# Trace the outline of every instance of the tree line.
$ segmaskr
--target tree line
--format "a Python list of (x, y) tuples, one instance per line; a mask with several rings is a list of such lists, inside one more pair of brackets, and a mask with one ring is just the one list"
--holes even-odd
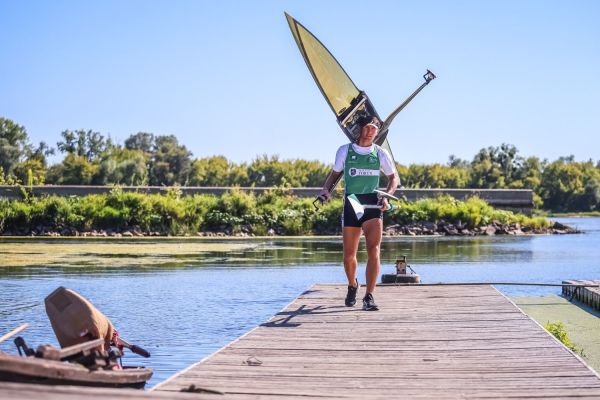
[[(105, 185), (208, 186), (265, 186), (320, 187), (332, 164), (300, 159), (283, 160), (276, 156), (262, 155), (247, 163), (235, 163), (222, 156), (194, 158), (191, 152), (172, 135), (158, 135), (141, 131), (131, 135), (122, 144), (114, 143), (111, 138), (93, 130), (65, 130), (54, 148), (43, 141), (36, 145), (32, 144), (24, 127), (7, 118), (0, 118), (0, 184), (38, 185), (42, 184)], [(550, 161), (533, 156), (523, 158), (514, 145), (503, 144), (482, 149), (469, 161), (451, 155), (447, 163), (397, 165), (403, 187), (411, 188), (514, 188), (533, 189), (536, 207), (557, 211), (600, 211), (600, 161), (576, 161), (572, 155)], [(61, 162), (49, 166), (47, 158), (57, 152), (64, 155)]]

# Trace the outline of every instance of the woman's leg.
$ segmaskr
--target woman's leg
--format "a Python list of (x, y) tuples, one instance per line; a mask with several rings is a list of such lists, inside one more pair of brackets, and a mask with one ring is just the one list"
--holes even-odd
[(373, 218), (363, 223), (362, 228), (365, 234), (366, 243), (368, 258), (366, 272), (367, 293), (373, 293), (377, 282), (380, 268), (380, 247), (382, 238), (383, 222), (381, 218)]
[(345, 272), (347, 277), (349, 286), (356, 286), (356, 281), (357, 257), (357, 253), (361, 232), (361, 228), (355, 227), (343, 227), (343, 260)]

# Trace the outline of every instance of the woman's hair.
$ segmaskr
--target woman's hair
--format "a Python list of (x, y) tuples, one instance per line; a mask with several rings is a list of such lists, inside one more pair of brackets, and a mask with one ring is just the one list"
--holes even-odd
[(376, 126), (380, 129), (381, 127), (381, 121), (375, 116), (365, 115), (363, 115), (357, 119), (357, 123), (360, 128), (361, 128), (369, 124), (372, 124)]

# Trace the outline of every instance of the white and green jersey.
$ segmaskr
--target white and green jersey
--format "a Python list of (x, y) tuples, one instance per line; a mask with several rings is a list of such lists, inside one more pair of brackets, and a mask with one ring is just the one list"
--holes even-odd
[(355, 144), (347, 144), (340, 147), (336, 154), (336, 159), (333, 170), (339, 172), (344, 171), (345, 188), (346, 194), (359, 194), (370, 193), (379, 188), (380, 171), (382, 170), (387, 176), (395, 173), (395, 169), (392, 163), (391, 158), (387, 152), (379, 146), (374, 144), (368, 147), (362, 147)]

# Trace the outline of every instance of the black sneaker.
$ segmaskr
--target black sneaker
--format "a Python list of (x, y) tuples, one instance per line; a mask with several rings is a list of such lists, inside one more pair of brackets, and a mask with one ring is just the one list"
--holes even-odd
[(348, 286), (347, 296), (346, 297), (345, 301), (345, 305), (349, 307), (354, 306), (356, 303), (356, 298), (358, 290), (360, 286), (357, 279), (356, 280), (356, 287), (350, 286)]
[(378, 306), (375, 303), (373, 297), (371, 293), (367, 293), (363, 299), (363, 310), (368, 311), (375, 311), (379, 310)]

